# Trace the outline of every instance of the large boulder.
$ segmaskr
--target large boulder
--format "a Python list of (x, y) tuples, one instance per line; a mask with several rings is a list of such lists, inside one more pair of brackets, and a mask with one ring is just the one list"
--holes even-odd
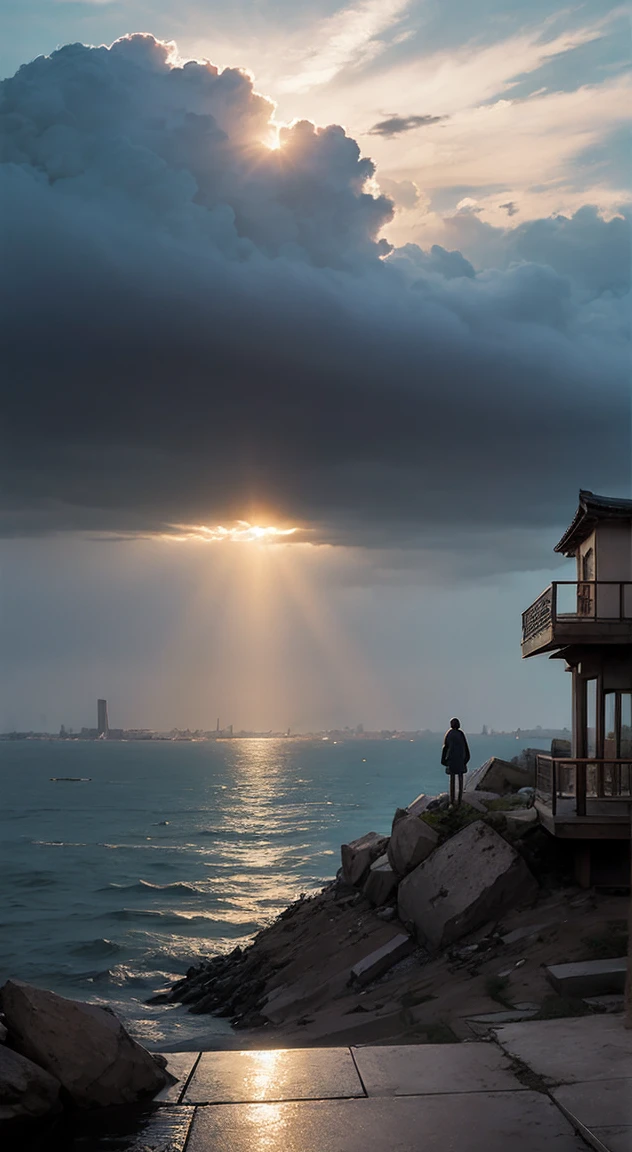
[(385, 904), (397, 886), (398, 878), (393, 869), (386, 854), (382, 854), (371, 866), (363, 889), (363, 893), (370, 903), (377, 907)]
[(388, 838), (375, 832), (371, 832), (360, 838), (341, 846), (341, 856), (343, 876), (346, 883), (356, 887), (364, 881), (372, 863), (385, 852), (388, 842)]
[(475, 821), (444, 843), (400, 883), (398, 891), (398, 915), (402, 923), (414, 926), (418, 939), (432, 949), (439, 949), (514, 909), (518, 904), (534, 898), (538, 885), (521, 856), (499, 835), (483, 821)]
[(394, 871), (401, 877), (405, 876), (425, 860), (437, 846), (439, 839), (437, 831), (417, 816), (407, 816), (393, 824), (392, 834), (388, 846), (388, 859)]
[(37, 1119), (53, 1114), (60, 1109), (59, 1093), (61, 1085), (54, 1077), (20, 1054), (3, 1045), (0, 1048), (0, 1123), (10, 1121)]
[(0, 990), (0, 1000), (14, 1047), (20, 1054), (41, 1067), (59, 1082), (75, 1105), (81, 1108), (128, 1104), (157, 1092), (173, 1080), (160, 1062), (130, 1037), (116, 1017), (109, 1009), (70, 1000), (19, 981), (8, 981)]
[(467, 775), (465, 779), (464, 792), (485, 791), (501, 794), (518, 789), (525, 786), (533, 786), (535, 782), (535, 771), (534, 767), (529, 767), (503, 760), (497, 757), (492, 757), (480, 767)]

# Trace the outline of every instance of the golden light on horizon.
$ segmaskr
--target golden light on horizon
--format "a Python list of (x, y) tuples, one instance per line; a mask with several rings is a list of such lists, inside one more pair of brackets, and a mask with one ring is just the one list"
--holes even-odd
[(228, 541), (244, 543), (270, 543), (280, 541), (292, 536), (301, 530), (297, 526), (283, 528), (270, 525), (256, 525), (244, 520), (237, 520), (233, 526), (229, 527), (222, 525), (211, 526), (205, 525), (174, 525), (174, 534), (166, 534), (164, 538), (178, 541), (191, 540), (210, 543)]

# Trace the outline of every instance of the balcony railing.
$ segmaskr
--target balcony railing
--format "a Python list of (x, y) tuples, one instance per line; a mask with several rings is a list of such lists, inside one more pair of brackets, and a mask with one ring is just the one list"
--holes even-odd
[(552, 583), (522, 615), (522, 641), (523, 645), (545, 632), (555, 630), (555, 624), (580, 623), (584, 621), (601, 622), (632, 622), (632, 581), (592, 581), (557, 581)]
[(577, 816), (587, 816), (587, 800), (611, 801), (632, 800), (632, 759), (578, 758), (556, 758), (538, 753), (536, 760), (536, 798), (549, 807), (553, 816), (557, 813), (559, 800), (575, 799), (575, 812)]

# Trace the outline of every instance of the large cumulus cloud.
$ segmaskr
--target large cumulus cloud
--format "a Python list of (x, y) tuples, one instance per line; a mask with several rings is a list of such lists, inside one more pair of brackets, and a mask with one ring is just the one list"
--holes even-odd
[[(556, 525), (566, 519), (578, 486), (620, 490), (629, 480), (630, 434), (625, 315), (620, 278), (610, 282), (597, 218), (583, 221), (588, 254), (582, 265), (544, 221), (531, 244), (524, 228), (515, 239), (513, 259), (479, 272), (457, 251), (390, 250), (386, 240), (392, 204), (372, 185), (373, 167), (339, 126), (317, 129), (305, 121), (283, 129), (276, 149), (271, 105), (243, 72), (199, 63), (178, 64), (172, 47), (135, 35), (98, 50), (74, 44), (33, 62), (2, 84), (3, 326), (5, 380), (0, 527), (8, 534), (61, 528), (164, 531), (170, 526), (268, 514), (307, 525), (315, 539), (377, 546), (451, 540), (457, 529), (501, 539), (506, 527)], [(558, 243), (557, 266), (545, 256)]]

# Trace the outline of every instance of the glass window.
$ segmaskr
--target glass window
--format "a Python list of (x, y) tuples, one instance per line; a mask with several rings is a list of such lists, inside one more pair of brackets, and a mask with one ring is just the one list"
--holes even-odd
[(628, 692), (621, 692), (620, 696), (621, 702), (621, 711), (620, 744), (618, 755), (622, 758), (632, 757), (632, 693)]
[(597, 700), (597, 679), (591, 679), (586, 682), (586, 713), (587, 721), (586, 744), (586, 753), (587, 757), (594, 757), (596, 753)]

